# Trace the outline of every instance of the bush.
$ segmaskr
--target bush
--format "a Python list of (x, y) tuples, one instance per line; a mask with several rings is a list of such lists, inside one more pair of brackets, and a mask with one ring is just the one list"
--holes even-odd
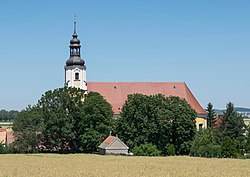
[(5, 154), (12, 153), (12, 150), (10, 146), (0, 143), (0, 154)]
[(221, 146), (219, 145), (209, 144), (205, 146), (199, 146), (197, 149), (191, 148), (190, 155), (194, 156), (207, 157), (221, 157)]
[(155, 145), (151, 144), (145, 144), (141, 145), (139, 147), (135, 147), (133, 153), (135, 154), (133, 155), (140, 156), (159, 156), (161, 155), (161, 151), (159, 151)]
[(198, 131), (194, 140), (192, 143), (192, 145), (190, 151), (190, 155), (194, 156), (209, 157), (220, 157), (221, 155), (221, 147), (220, 145), (216, 145), (214, 136), (213, 132), (209, 129), (205, 129), (207, 130), (199, 131)]
[(221, 146), (219, 145), (215, 145), (209, 144), (211, 145), (208, 145), (206, 149), (207, 153), (207, 157), (221, 157)]
[(236, 145), (236, 141), (227, 136), (226, 135), (223, 139), (222, 143), (221, 147), (222, 145), (222, 155), (225, 157), (236, 157), (237, 152)]
[(5, 145), (0, 142), (0, 154), (4, 154), (5, 152)]
[(166, 148), (167, 150), (167, 155), (172, 156), (176, 155), (175, 154), (175, 148), (173, 144), (167, 144)]

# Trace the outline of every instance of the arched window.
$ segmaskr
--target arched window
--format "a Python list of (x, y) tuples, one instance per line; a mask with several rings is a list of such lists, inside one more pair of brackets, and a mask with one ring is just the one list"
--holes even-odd
[(79, 73), (75, 73), (75, 80), (79, 80)]

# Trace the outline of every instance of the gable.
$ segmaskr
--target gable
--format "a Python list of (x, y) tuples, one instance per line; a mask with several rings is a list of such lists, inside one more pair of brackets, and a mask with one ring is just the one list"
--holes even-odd
[(118, 138), (116, 138), (113, 142), (108, 145), (105, 149), (111, 150), (112, 149), (128, 149), (128, 147)]
[(108, 136), (98, 147), (102, 149), (129, 149), (118, 137), (112, 136)]

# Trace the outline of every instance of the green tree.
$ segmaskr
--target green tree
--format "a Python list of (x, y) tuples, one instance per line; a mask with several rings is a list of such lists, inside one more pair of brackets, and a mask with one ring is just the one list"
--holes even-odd
[(83, 100), (84, 91), (79, 89), (73, 88), (61, 88), (51, 91), (47, 91), (41, 98), (38, 102), (38, 105), (42, 112), (42, 117), (44, 121), (44, 128), (43, 132), (44, 140), (43, 144), (47, 150), (58, 151), (62, 153), (74, 152), (78, 151), (79, 138), (77, 132), (78, 131), (77, 126), (81, 120), (81, 116), (80, 112), (83, 106), (82, 98)]
[(19, 112), (19, 111), (14, 110), (8, 111), (7, 111), (3, 109), (0, 111), (0, 121), (13, 121), (17, 116)]
[(19, 113), (19, 111), (14, 110), (10, 110), (12, 111), (9, 111), (9, 121), (12, 121), (16, 119)]
[(42, 140), (42, 136), (41, 132), (43, 131), (44, 127), (43, 120), (41, 112), (41, 109), (37, 106), (30, 107), (30, 106), (23, 110), (22, 110), (18, 115), (13, 124), (13, 129), (15, 133), (14, 133), (16, 140), (13, 145), (14, 151), (23, 153), (26, 152), (36, 152), (37, 150), (38, 145), (41, 144)]
[(97, 149), (98, 145), (106, 138), (110, 131), (112, 131), (113, 113), (111, 105), (98, 93), (96, 92), (90, 92), (86, 97), (84, 101), (83, 107), (81, 109), (81, 118), (78, 125), (74, 127), (79, 130), (78, 133), (80, 146), (80, 150), (84, 152), (95, 152)]
[(171, 124), (170, 120), (167, 115), (167, 110), (165, 109), (166, 105), (166, 99), (163, 95), (148, 96), (140, 94), (132, 94), (134, 95), (129, 95), (122, 109), (121, 117), (118, 121), (117, 131), (119, 135), (132, 150), (135, 147), (139, 147), (140, 145), (145, 144), (151, 143), (161, 148), (165, 147), (167, 143), (170, 143), (170, 136)]
[(7, 120), (9, 116), (8, 113), (9, 112), (3, 109), (0, 111), (0, 120), (4, 121), (8, 121)]
[(214, 135), (213, 130), (212, 132), (210, 128), (199, 131), (197, 131), (196, 134), (194, 141), (193, 140), (192, 145), (190, 150), (190, 154), (194, 156), (211, 157), (217, 157), (221, 155), (221, 146), (216, 144)]
[(220, 127), (221, 130), (223, 134), (223, 136), (227, 136), (231, 138), (237, 139), (239, 141), (243, 141), (244, 139), (245, 125), (242, 116), (235, 111), (233, 103), (229, 102), (227, 105), (227, 109), (226, 110), (223, 114), (222, 117), (222, 121)]
[(119, 135), (125, 142), (132, 149), (141, 145), (151, 143), (156, 146), (164, 154), (166, 154), (166, 144), (173, 144), (175, 148), (177, 154), (185, 154), (189, 153), (190, 142), (193, 138), (195, 134), (195, 120), (196, 114), (194, 111), (186, 101), (177, 97), (171, 97), (167, 98), (160, 94), (152, 96), (148, 96), (140, 94), (132, 94), (134, 95), (129, 95), (122, 109), (121, 118), (118, 122), (117, 130)]
[(230, 136), (225, 136), (222, 141), (221, 148), (222, 146), (222, 155), (225, 157), (236, 157), (237, 151), (236, 147), (236, 143), (235, 139), (228, 137)]
[(215, 116), (216, 116), (215, 111), (213, 108), (213, 105), (210, 103), (209, 102), (206, 110), (207, 112), (207, 126), (211, 128), (212, 130), (215, 126), (216, 119)]
[(190, 149), (192, 140), (194, 139), (196, 131), (195, 120), (197, 116), (196, 112), (195, 112), (187, 102), (187, 101), (178, 97), (171, 97), (167, 98), (170, 103), (170, 107), (167, 109), (172, 112), (172, 116), (171, 120), (172, 124), (171, 129), (171, 143), (175, 146), (176, 154), (179, 155), (185, 155), (189, 154)]

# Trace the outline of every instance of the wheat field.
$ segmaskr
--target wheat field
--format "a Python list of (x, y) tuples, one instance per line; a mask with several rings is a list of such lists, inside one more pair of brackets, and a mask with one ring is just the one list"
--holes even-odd
[(12, 155), (0, 155), (0, 176), (7, 177), (13, 176), (22, 177), (34, 177), (38, 176), (49, 177), (75, 177), (79, 176), (98, 177), (152, 177), (150, 176), (158, 177), (160, 176), (169, 177), (246, 177), (250, 176), (250, 160), (224, 159), (213, 159), (189, 157), (137, 157), (115, 156), (107, 156), (84, 154), (72, 154), (68, 155), (50, 154), (16, 154)]

